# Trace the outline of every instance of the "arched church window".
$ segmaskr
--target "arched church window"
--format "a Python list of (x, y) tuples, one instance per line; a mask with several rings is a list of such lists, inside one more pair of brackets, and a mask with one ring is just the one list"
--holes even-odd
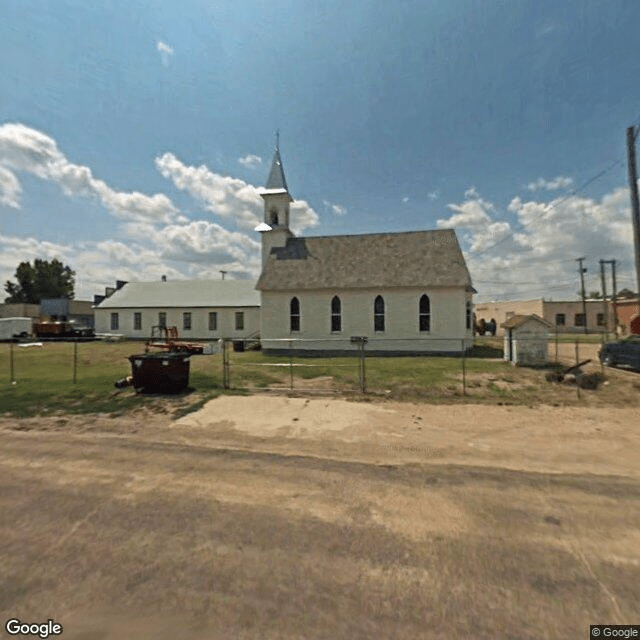
[(342, 330), (341, 325), (341, 302), (339, 296), (333, 296), (331, 303), (331, 332), (339, 332)]
[(382, 296), (378, 295), (375, 299), (374, 304), (374, 331), (381, 332), (385, 331), (385, 304)]
[(290, 331), (292, 332), (300, 330), (300, 305), (299, 301), (297, 297), (293, 297), (290, 302)]
[(273, 227), (278, 225), (278, 214), (276, 210), (272, 209), (270, 213), (270, 223)]
[(430, 310), (430, 299), (426, 294), (421, 296), (419, 303), (419, 330), (422, 332), (426, 332), (430, 331), (430, 319), (431, 315)]

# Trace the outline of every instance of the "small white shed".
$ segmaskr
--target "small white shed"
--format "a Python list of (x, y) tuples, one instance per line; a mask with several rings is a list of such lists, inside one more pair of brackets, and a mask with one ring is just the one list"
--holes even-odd
[(547, 364), (548, 360), (549, 323), (535, 314), (530, 315), (513, 315), (500, 325), (505, 329), (504, 344), (504, 359), (516, 365), (523, 366), (533, 366)]

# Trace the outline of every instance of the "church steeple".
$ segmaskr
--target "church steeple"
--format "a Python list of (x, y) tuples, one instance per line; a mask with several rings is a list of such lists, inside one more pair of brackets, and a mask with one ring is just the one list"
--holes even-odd
[(264, 220), (256, 229), (262, 236), (262, 248), (263, 266), (272, 248), (285, 246), (288, 238), (293, 237), (289, 227), (290, 219), (290, 204), (293, 200), (288, 190), (279, 148), (279, 134), (277, 134), (275, 151), (270, 171), (265, 188), (259, 192), (264, 201)]
[(282, 189), (288, 192), (288, 189), (278, 145), (276, 148), (269, 176), (267, 181), (266, 188), (270, 190)]
[(278, 136), (274, 155), (271, 168), (265, 188), (260, 191), (265, 203), (265, 211), (264, 222), (272, 228), (289, 229), (289, 204), (293, 199), (288, 190), (279, 148), (279, 136)]

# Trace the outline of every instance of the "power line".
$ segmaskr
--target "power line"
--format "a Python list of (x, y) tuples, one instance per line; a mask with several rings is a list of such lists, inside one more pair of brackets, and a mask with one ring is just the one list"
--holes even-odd
[[(610, 171), (618, 165), (623, 164), (623, 160), (617, 158), (613, 163), (559, 200), (545, 210), (541, 215), (541, 219), (564, 202), (575, 195)], [(513, 232), (501, 240), (480, 252), (475, 254), (475, 257), (482, 256), (487, 252), (494, 249), (510, 239), (512, 239), (515, 232)], [(497, 220), (494, 222), (510, 222), (507, 220)]]

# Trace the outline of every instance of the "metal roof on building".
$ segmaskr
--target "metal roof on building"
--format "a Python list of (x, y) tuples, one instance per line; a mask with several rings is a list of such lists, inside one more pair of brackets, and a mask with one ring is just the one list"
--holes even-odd
[(472, 287), (470, 276), (454, 230), (441, 230), (338, 236), (289, 238), (285, 247), (274, 247), (271, 251), (257, 285), (259, 290), (295, 290), (396, 287)]
[(146, 307), (165, 308), (213, 307), (260, 307), (260, 293), (255, 289), (256, 281), (248, 280), (174, 280), (176, 281), (129, 282), (99, 304), (96, 308), (142, 308)]

